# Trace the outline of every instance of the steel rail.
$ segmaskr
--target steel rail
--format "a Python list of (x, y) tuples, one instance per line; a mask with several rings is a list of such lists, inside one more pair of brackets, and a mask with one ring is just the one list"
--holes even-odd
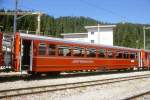
[(124, 98), (124, 100), (135, 100), (137, 98), (141, 97), (145, 95), (150, 94), (150, 90), (148, 91), (147, 91), (137, 94), (133, 95), (129, 97)]
[(58, 91), (62, 90), (71, 89), (83, 87), (93, 86), (100, 85), (108, 84), (113, 83), (125, 81), (134, 80), (145, 78), (150, 78), (150, 74), (145, 74), (147, 75), (138, 75), (125, 77), (113, 78), (107, 79), (95, 80), (91, 81), (87, 81), (72, 83), (60, 84), (54, 85), (50, 85), (38, 86), (32, 87), (20, 88), (14, 89), (0, 90), (0, 98), (4, 98), (18, 96), (32, 94), (47, 92)]

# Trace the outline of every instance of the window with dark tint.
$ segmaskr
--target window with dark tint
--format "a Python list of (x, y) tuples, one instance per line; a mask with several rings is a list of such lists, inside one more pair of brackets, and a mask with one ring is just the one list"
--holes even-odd
[(98, 57), (103, 58), (105, 57), (105, 53), (106, 53), (105, 49), (99, 49), (98, 53)]
[(137, 52), (135, 56), (137, 57), (134, 57), (138, 59), (138, 54)]
[(108, 50), (107, 53), (108, 58), (113, 58), (113, 54), (112, 50)]
[(73, 50), (73, 56), (78, 57), (84, 57), (85, 53), (85, 49), (83, 48), (78, 47), (74, 47)]
[(130, 54), (130, 58), (133, 59), (135, 59), (136, 55), (134, 52), (131, 52)]
[(94, 32), (91, 32), (91, 35), (94, 35)]
[(55, 55), (56, 49), (56, 45), (52, 44), (49, 44), (49, 48), (48, 49), (49, 55)]
[(123, 54), (122, 51), (116, 51), (116, 58), (122, 58)]
[(123, 51), (123, 58), (128, 59), (129, 57), (129, 53), (125, 51), (124, 53)]
[(94, 43), (94, 40), (91, 40), (91, 43)]
[(148, 54), (148, 58), (150, 61), (150, 54)]
[(71, 48), (67, 46), (58, 46), (58, 56), (71, 56)]
[(39, 46), (39, 55), (46, 55), (46, 44), (44, 43), (40, 43)]
[(92, 48), (90, 48), (86, 49), (87, 58), (88, 57), (96, 57), (96, 49)]

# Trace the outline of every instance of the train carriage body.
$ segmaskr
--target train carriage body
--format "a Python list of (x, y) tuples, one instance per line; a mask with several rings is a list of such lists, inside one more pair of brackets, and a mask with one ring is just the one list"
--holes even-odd
[(0, 34), (0, 66), (3, 66), (4, 64), (4, 58), (2, 49), (2, 45), (3, 35), (1, 31)]
[(149, 70), (150, 64), (150, 51), (144, 50), (146, 51), (142, 50), (141, 51), (141, 57), (142, 65), (141, 66), (145, 68), (148, 68)]
[(85, 70), (102, 70), (123, 69), (131, 69), (136, 67), (140, 67), (140, 61), (139, 63), (140, 58), (139, 54), (141, 51), (137, 49), (125, 48), (121, 47), (117, 47), (98, 45), (90, 44), (86, 43), (82, 43), (74, 41), (69, 41), (61, 39), (53, 38), (49, 37), (32, 35), (19, 33), (16, 33), (15, 39), (14, 52), (14, 56), (13, 65), (16, 70), (16, 71), (20, 71), (25, 68), (27, 68), (28, 72), (60, 72), (64, 71)]

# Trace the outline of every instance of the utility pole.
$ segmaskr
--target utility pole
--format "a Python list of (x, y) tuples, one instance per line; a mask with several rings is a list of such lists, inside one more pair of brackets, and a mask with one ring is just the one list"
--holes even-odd
[(16, 0), (15, 3), (15, 10), (14, 19), (13, 32), (15, 35), (17, 28), (17, 18), (18, 6), (18, 0)]
[[(40, 12), (18, 12), (18, 10), (16, 14), (16, 12), (0, 12), (0, 15), (13, 15), (14, 17), (14, 26), (13, 30), (14, 28), (13, 32), (15, 33), (16, 32), (17, 22), (16, 24), (17, 20), (18, 20), (28, 15), (37, 15), (37, 24), (36, 31), (36, 35), (40, 34), (40, 30), (41, 16), (44, 14)], [(17, 15), (20, 15), (18, 18)], [(15, 16), (16, 16), (16, 17), (15, 18)], [(35, 32), (35, 31), (34, 30), (34, 32)]]
[(143, 30), (143, 36), (144, 34), (143, 38), (144, 37), (143, 41), (144, 45), (144, 51), (146, 49), (146, 45), (145, 41), (146, 43), (145, 36), (145, 31), (146, 29), (150, 29), (150, 27), (145, 27), (144, 25)]
[(144, 51), (145, 49), (145, 25), (143, 28), (143, 36), (144, 34), (143, 38), (144, 46)]
[(4, 26), (0, 26), (0, 33), (1, 31), (3, 27)]
[(100, 44), (100, 26), (98, 22), (98, 44)]
[(40, 27), (41, 17), (41, 13), (38, 13), (37, 21), (38, 23), (36, 31), (36, 35), (40, 35)]
[[(15, 34), (17, 30), (17, 20), (21, 19), (21, 18), (26, 16), (27, 15), (38, 15), (37, 20), (37, 26), (36, 31), (36, 35), (40, 35), (40, 27), (41, 19), (41, 15), (44, 13), (38, 12), (18, 12), (18, 1), (20, 0), (15, 0), (15, 12), (0, 12), (0, 15), (14, 15), (13, 29), (13, 34)], [(17, 15), (22, 15), (24, 16), (17, 17)]]

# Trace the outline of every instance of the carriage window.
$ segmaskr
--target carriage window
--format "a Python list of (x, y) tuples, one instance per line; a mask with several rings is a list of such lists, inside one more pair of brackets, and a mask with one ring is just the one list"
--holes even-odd
[(148, 56), (150, 61), (150, 54)]
[(131, 59), (135, 59), (136, 55), (135, 53), (130, 53), (130, 57)]
[(104, 49), (100, 49), (98, 53), (98, 57), (102, 58), (106, 57), (105, 56), (106, 51)]
[(40, 43), (39, 46), (39, 55), (45, 55), (46, 53), (46, 44), (44, 43)]
[(96, 57), (96, 49), (92, 48), (90, 48), (86, 50), (87, 57)]
[(135, 56), (137, 57), (134, 57), (138, 59), (138, 54), (137, 52)]
[(116, 58), (122, 58), (123, 53), (120, 51), (116, 51)]
[(128, 52), (124, 52), (123, 54), (123, 58), (128, 59), (129, 57), (129, 53)]
[(66, 46), (58, 46), (58, 56), (71, 56), (71, 48)]
[(73, 56), (78, 57), (84, 57), (85, 52), (84, 48), (76, 47), (73, 49)]
[(48, 51), (49, 49), (48, 53), (49, 51), (49, 55), (55, 55), (56, 50), (55, 52), (56, 49), (56, 45), (52, 44), (50, 44), (49, 47)]
[(113, 54), (112, 50), (108, 50), (107, 52), (108, 58), (113, 58)]

